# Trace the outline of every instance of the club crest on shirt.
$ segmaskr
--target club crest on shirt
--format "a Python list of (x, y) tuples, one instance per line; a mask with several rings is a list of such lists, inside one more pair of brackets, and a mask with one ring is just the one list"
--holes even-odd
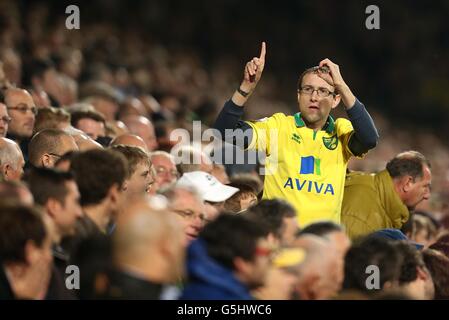
[(337, 134), (332, 135), (334, 136), (328, 137), (323, 137), (323, 143), (326, 148), (330, 150), (334, 150), (337, 148), (338, 144), (338, 139)]

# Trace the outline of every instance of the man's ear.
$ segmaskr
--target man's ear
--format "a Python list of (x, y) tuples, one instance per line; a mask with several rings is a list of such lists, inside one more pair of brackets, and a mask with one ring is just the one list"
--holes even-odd
[(409, 192), (413, 185), (414, 181), (413, 177), (407, 175), (401, 178), (401, 182), (402, 188), (404, 192)]
[(235, 270), (239, 273), (245, 275), (251, 272), (251, 268), (248, 261), (246, 261), (240, 257), (235, 257), (233, 261)]
[(334, 97), (332, 105), (332, 109), (336, 108), (339, 104), (341, 100), (341, 96), (338, 94), (337, 93)]
[(421, 280), (426, 281), (430, 276), (430, 274), (422, 267), (417, 267), (417, 278)]
[(25, 263), (28, 265), (33, 265), (34, 263), (38, 258), (38, 254), (37, 247), (34, 242), (35, 241), (29, 240), (28, 240), (25, 245), (24, 250), (24, 255)]
[(44, 153), (41, 158), (41, 163), (44, 168), (48, 168), (53, 166), (52, 160), (50, 155), (46, 153)]
[(0, 167), (0, 168), (2, 176), (6, 178), (8, 175), (8, 171), (10, 170), (10, 166), (9, 164), (5, 164), (1, 166)]
[(45, 206), (47, 213), (53, 218), (62, 210), (62, 206), (60, 202), (55, 199), (51, 198), (49, 198), (46, 203)]
[(108, 192), (108, 196), (111, 202), (111, 203), (116, 204), (119, 202), (120, 193), (121, 193), (117, 184), (113, 184), (110, 188)]

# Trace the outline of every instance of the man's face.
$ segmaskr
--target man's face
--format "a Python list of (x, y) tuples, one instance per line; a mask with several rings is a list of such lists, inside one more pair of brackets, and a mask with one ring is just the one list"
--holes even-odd
[(157, 149), (158, 145), (157, 142), (154, 128), (152, 124), (150, 123), (140, 123), (133, 126), (133, 130), (131, 130), (132, 133), (137, 135), (141, 137), (143, 139), (147, 146), (149, 151), (153, 151), (153, 150)]
[(88, 136), (94, 140), (95, 140), (99, 137), (105, 136), (105, 130), (104, 123), (88, 118), (82, 118), (84, 119), (80, 119), (77, 123), (76, 128), (82, 131), (88, 135)]
[(80, 196), (77, 185), (74, 181), (67, 181), (65, 184), (68, 192), (61, 207), (61, 212), (59, 212), (55, 215), (54, 219), (59, 231), (61, 237), (66, 236), (75, 235), (75, 227), (77, 219), (82, 217), (82, 210), (80, 204)]
[(0, 137), (5, 137), (7, 133), (8, 129), (9, 122), (11, 119), (9, 115), (5, 104), (1, 103), (0, 104)]
[(21, 151), (19, 147), (17, 145), (16, 148), (18, 155), (18, 159), (17, 163), (11, 164), (10, 164), (8, 172), (7, 177), (8, 180), (19, 181), (22, 177), (24, 172), (23, 167), (24, 169), (25, 162)]
[(151, 158), (153, 166), (156, 172), (155, 181), (158, 189), (172, 184), (177, 181), (178, 176), (178, 172), (175, 165), (168, 157), (161, 155), (156, 155)]
[(34, 125), (35, 119), (35, 111), (37, 110), (33, 100), (30, 94), (24, 90), (19, 90), (13, 89), (6, 92), (6, 102), (8, 107), (8, 111), (10, 116), (12, 120), (9, 126), (9, 132), (14, 135), (22, 139), (31, 137), (33, 132)]
[(415, 178), (415, 182), (411, 182), (408, 191), (406, 195), (406, 199), (404, 200), (404, 204), (411, 210), (415, 209), (416, 206), (423, 201), (430, 199), (431, 189), (431, 171), (427, 166), (423, 166), (423, 176), (420, 178)]
[(273, 251), (274, 249), (265, 238), (262, 238), (258, 241), (254, 258), (251, 262), (248, 263), (249, 268), (244, 272), (247, 273), (245, 283), (250, 289), (258, 288), (264, 285), (266, 281), (271, 265)]
[(145, 162), (141, 162), (137, 164), (135, 172), (131, 176), (128, 181), (126, 192), (127, 195), (131, 195), (142, 194), (148, 192), (150, 188), (154, 181), (149, 163)]
[(184, 190), (176, 190), (176, 196), (174, 201), (171, 206), (170, 210), (176, 213), (179, 220), (184, 226), (184, 232), (186, 236), (187, 243), (197, 238), (199, 233), (204, 225), (204, 208), (202, 203), (200, 199), (199, 199), (189, 192)]
[[(331, 95), (324, 97), (320, 97), (317, 91), (313, 91), (312, 94), (307, 94), (300, 92), (298, 94), (298, 100), (301, 116), (305, 121), (307, 126), (313, 129), (321, 129), (330, 114), (331, 109), (335, 108), (340, 101), (340, 97)], [(314, 73), (308, 73), (303, 78), (301, 87), (311, 87), (314, 89), (324, 88), (334, 93), (334, 87), (330, 85), (324, 80)]]
[(298, 230), (298, 225), (297, 218), (295, 217), (284, 217), (283, 220), (283, 228), (281, 236), (281, 242), (282, 244), (287, 246), (291, 244), (292, 244), (295, 239), (295, 236)]

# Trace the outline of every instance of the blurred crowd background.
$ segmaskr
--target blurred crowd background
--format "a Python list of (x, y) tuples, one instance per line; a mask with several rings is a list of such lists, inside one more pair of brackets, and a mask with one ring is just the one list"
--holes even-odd
[[(12, 85), (29, 90), (37, 107), (41, 109), (51, 106), (74, 111), (82, 109), (81, 103), (90, 103), (104, 116), (106, 136), (113, 138), (125, 132), (122, 120), (129, 116), (142, 116), (151, 120), (155, 129), (155, 137), (143, 138), (149, 150), (169, 150), (177, 142), (169, 140), (170, 132), (177, 128), (192, 129), (192, 120), (202, 120), (203, 130), (212, 125), (218, 113), (240, 83), (244, 64), (250, 57), (258, 55), (261, 41), (267, 41), (267, 60), (263, 78), (245, 110), (245, 119), (257, 119), (270, 115), (274, 112), (297, 113), (296, 90), (297, 78), (302, 71), (327, 57), (339, 64), (343, 77), (373, 117), (380, 134), (380, 144), (362, 160), (351, 160), (349, 169), (374, 172), (385, 168), (385, 163), (401, 151), (412, 149), (422, 152), (432, 163), (432, 198), (419, 205), (418, 210), (432, 212), (432, 217), (443, 221), (449, 215), (449, 127), (446, 123), (449, 118), (449, 80), (446, 73), (449, 68), (448, 1), (394, 1), (374, 3), (366, 1), (263, 1), (183, 1), (179, 0), (149, 1), (142, 0), (126, 1), (113, 0), (81, 1), (0, 1), (0, 83), (3, 88)], [(376, 3), (380, 9), (380, 30), (367, 30), (365, 7)], [(70, 30), (65, 27), (67, 6), (74, 4), (80, 7), (80, 30)], [(342, 107), (334, 111), (335, 116), (346, 116)], [(35, 70), (52, 70), (44, 75)], [(32, 80), (37, 74), (40, 82)]]

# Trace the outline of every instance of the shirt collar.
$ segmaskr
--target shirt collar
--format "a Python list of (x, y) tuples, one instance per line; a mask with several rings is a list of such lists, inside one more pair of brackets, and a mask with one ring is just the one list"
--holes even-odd
[[(331, 134), (333, 131), (334, 133), (335, 126), (335, 122), (333, 118), (329, 115), (324, 126), (323, 126), (322, 130), (324, 130), (328, 133)], [(294, 116), (296, 127), (304, 127), (305, 125), (305, 123), (301, 116), (301, 113), (299, 112), (294, 115)]]

